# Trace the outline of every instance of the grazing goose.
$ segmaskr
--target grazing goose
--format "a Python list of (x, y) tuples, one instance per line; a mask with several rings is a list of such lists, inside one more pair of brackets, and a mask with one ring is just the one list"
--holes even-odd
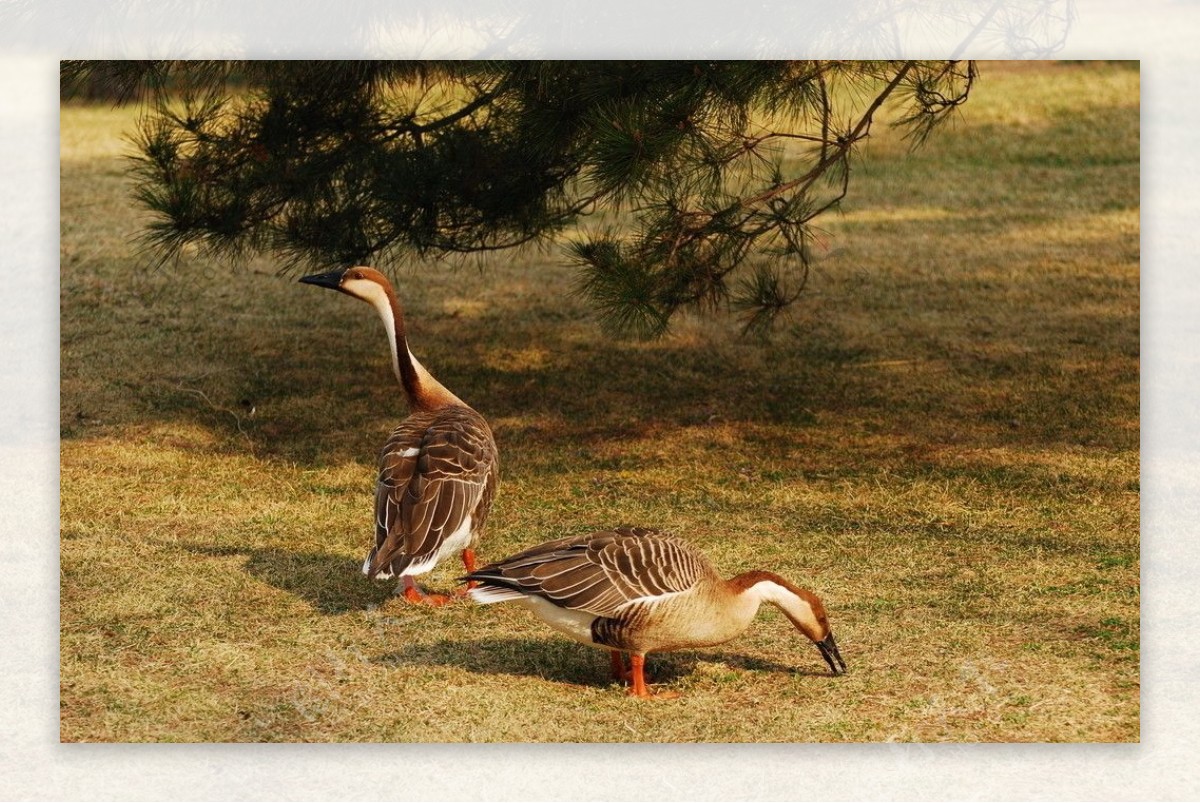
[(390, 282), (376, 269), (359, 266), (303, 277), (301, 282), (334, 289), (369, 303), (376, 309), (388, 333), (393, 368), (407, 398), (411, 414), (394, 431), (381, 451), (375, 501), (375, 542), (361, 568), (367, 577), (386, 579), (399, 575), (403, 581), (397, 589), (410, 603), (444, 604), (450, 597), (425, 594), (416, 586), (413, 576), (426, 573), (448, 555), (460, 550), (467, 573), (475, 569), (474, 544), (482, 533), (498, 481), (498, 453), (491, 430), (485, 419), (442, 385), (420, 363), (408, 348), (403, 313)]
[[(610, 649), (614, 676), (632, 681), (631, 695), (649, 697), (644, 677), (644, 655), (649, 652), (710, 646), (730, 640), (746, 630), (763, 601), (777, 605), (801, 633), (814, 641), (835, 676), (846, 670), (818, 596), (766, 571), (751, 571), (724, 581), (702, 554), (677, 537), (650, 529), (622, 528), (547, 542), (470, 573), (464, 579), (479, 583), (467, 593), (479, 604), (519, 600), (549, 625), (583, 644)], [(632, 673), (624, 672), (623, 651), (631, 655)]]

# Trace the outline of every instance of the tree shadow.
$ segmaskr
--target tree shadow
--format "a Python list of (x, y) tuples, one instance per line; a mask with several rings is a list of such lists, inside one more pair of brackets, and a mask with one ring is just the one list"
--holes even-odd
[(257, 579), (304, 600), (318, 612), (325, 615), (336, 615), (381, 605), (393, 596), (395, 582), (371, 582), (361, 575), (359, 562), (343, 556), (320, 552), (301, 552), (279, 549), (261, 549), (220, 546), (188, 545), (186, 549), (194, 554), (218, 557), (240, 556), (244, 558), (244, 570)]
[[(610, 675), (610, 665), (605, 651), (557, 638), (486, 637), (466, 640), (442, 639), (427, 643), (414, 644), (375, 657), (372, 661), (391, 667), (403, 667), (436, 665), (454, 667), (477, 674), (536, 678), (584, 687), (605, 687), (615, 682)], [(725, 651), (688, 651), (652, 653), (645, 660), (648, 683), (668, 684), (693, 674), (701, 662), (718, 663), (740, 671), (785, 673), (803, 676), (827, 675), (828, 671), (818, 668), (805, 668)]]
[[(1036, 341), (1027, 327), (988, 322), (978, 305), (925, 328), (906, 324), (912, 315), (892, 307), (958, 306), (960, 296), (1038, 297), (1056, 289), (1039, 270), (1015, 273), (1002, 291), (984, 289), (970, 274), (916, 284), (937, 296), (874, 299), (860, 312), (893, 320), (911, 358), (897, 359), (878, 337), (857, 334), (853, 321), (815, 303), (798, 324), (759, 344), (697, 327), (655, 344), (610, 340), (589, 322), (589, 306), (557, 291), (568, 286), (553, 266), (505, 253), (486, 263), (487, 276), (423, 269), (419, 278), (395, 276), (419, 357), (444, 383), (492, 421), (507, 471), (544, 475), (599, 466), (622, 444), (621, 462), (661, 459), (639, 445), (707, 427), (732, 451), (738, 438), (755, 453), (787, 459), (835, 420), (864, 431), (927, 442), (954, 433), (956, 447), (1007, 445), (1037, 448), (1059, 441), (1130, 448), (1139, 340), (1135, 307), (1112, 305), (1108, 284), (1075, 295), (1059, 292)], [(293, 279), (244, 270), (233, 284), (225, 274), (191, 274), (185, 283), (159, 273), (129, 274), (90, 259), (63, 275), (63, 317), (103, 309), (88, 326), (63, 326), (60, 434), (64, 440), (89, 437), (116, 427), (179, 422), (203, 427), (214, 436), (212, 449), (305, 466), (372, 462), (389, 429), (405, 417), (405, 406), (387, 366), (387, 347), (376, 319), (363, 306), (302, 288)], [(1009, 180), (978, 181), (979, 141), (1009, 143), (1000, 155), (988, 152), (989, 165), (1002, 158), (1012, 166), (1061, 166), (1066, 177), (1048, 221), (1125, 209), (1138, 201), (1120, 187), (1107, 190), (1087, 172), (1124, 159), (1136, 168), (1137, 152), (1118, 145), (1074, 148), (1079, 125), (1104, 130), (1130, 125), (1130, 108), (1115, 105), (1014, 135), (1010, 125), (976, 125), (970, 138), (949, 139), (945, 147), (974, 185), (961, 216), (977, 220), (981, 239), (1012, 227)], [(908, 203), (944, 204), (944, 185), (914, 179)], [(864, 448), (876, 458), (877, 447), (856, 436), (846, 449)], [(751, 430), (759, 425), (782, 429), (763, 439)], [(143, 334), (157, 330), (181, 333), (165, 339)], [(1039, 205), (1023, 212), (1032, 217), (1046, 211)]]

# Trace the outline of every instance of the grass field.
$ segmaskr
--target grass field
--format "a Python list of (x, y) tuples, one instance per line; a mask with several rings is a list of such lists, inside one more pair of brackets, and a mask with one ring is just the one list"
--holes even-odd
[[(481, 556), (486, 561), (548, 538), (626, 523), (669, 528), (698, 544), (727, 576), (756, 567), (776, 571), (823, 596), (850, 672), (830, 678), (816, 649), (769, 606), (745, 635), (716, 649), (650, 656), (652, 678), (682, 697), (656, 701), (633, 700), (609, 680), (605, 653), (565, 641), (516, 606), (411, 608), (357, 573), (370, 538), (375, 453), (406, 409), (390, 372), (382, 329), (368, 306), (279, 277), (269, 257), (230, 267), (198, 261), (151, 271), (130, 241), (140, 228), (122, 158), (134, 111), (67, 105), (61, 113), (61, 739), (81, 741), (1133, 741), (1139, 738), (1139, 80), (1136, 66), (1104, 64), (987, 65), (959, 121), (917, 152), (881, 125), (864, 152), (842, 212), (825, 217), (831, 250), (813, 269), (808, 294), (768, 341), (740, 339), (732, 318), (684, 318), (661, 342), (606, 341), (557, 252), (498, 255), (476, 268), (399, 269), (414, 350), (435, 375), (492, 421), (502, 456), (502, 481)], [(425, 577), (429, 587), (450, 588), (457, 565)]]

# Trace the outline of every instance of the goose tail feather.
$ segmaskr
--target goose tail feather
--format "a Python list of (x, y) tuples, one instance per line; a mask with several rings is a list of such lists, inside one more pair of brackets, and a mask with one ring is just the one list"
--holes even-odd
[(460, 582), (474, 581), (480, 585), (468, 589), (468, 594), (475, 603), (482, 604), (521, 600), (525, 598), (527, 594), (512, 586), (509, 581), (505, 578), (482, 572), (473, 572), (464, 577), (458, 578)]
[(526, 595), (510, 588), (482, 585), (469, 590), (468, 594), (476, 604), (489, 604), (501, 602), (514, 601), (524, 599)]

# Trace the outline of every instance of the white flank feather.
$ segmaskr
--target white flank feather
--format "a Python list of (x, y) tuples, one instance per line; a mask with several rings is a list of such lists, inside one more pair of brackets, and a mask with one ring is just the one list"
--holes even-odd
[(410, 562), (401, 573), (401, 577), (422, 574), (432, 570), (436, 564), (446, 557), (455, 553), (460, 552), (470, 546), (472, 517), (467, 515), (457, 530), (445, 537), (436, 553), (426, 556), (423, 560)]
[(522, 601), (545, 623), (572, 639), (588, 646), (603, 647), (592, 640), (591, 624), (598, 617), (594, 614), (560, 607), (542, 597), (522, 595)]
[[(377, 551), (372, 549), (368, 554), (363, 563), (361, 570), (364, 576), (369, 576), (371, 563)], [(383, 580), (392, 579), (393, 575), (389, 566), (382, 569), (374, 578)]]

